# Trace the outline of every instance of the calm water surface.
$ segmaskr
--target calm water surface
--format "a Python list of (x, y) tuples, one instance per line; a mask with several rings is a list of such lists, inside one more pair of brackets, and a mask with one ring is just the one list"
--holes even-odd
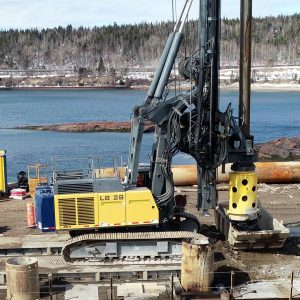
[[(11, 90), (9, 91), (0, 91), (0, 145), (0, 149), (7, 149), (9, 181), (14, 181), (18, 171), (25, 170), (28, 163), (44, 162), (49, 164), (52, 157), (76, 157), (99, 156), (103, 159), (103, 165), (110, 164), (112, 155), (121, 156), (126, 160), (129, 146), (129, 134), (125, 133), (69, 133), (28, 131), (9, 129), (17, 126), (43, 124), (54, 124), (74, 122), (99, 121), (122, 121), (129, 120), (133, 106), (141, 104), (146, 96), (146, 91), (123, 90)], [(252, 92), (252, 119), (251, 130), (256, 142), (263, 142), (284, 136), (299, 136), (300, 130), (300, 93), (262, 92)], [(236, 114), (238, 97), (237, 92), (221, 92), (221, 107), (223, 111), (229, 102), (232, 102)], [(153, 136), (147, 133), (144, 138), (141, 156), (141, 161), (148, 162)], [(185, 155), (181, 154), (174, 161), (178, 163), (191, 163), (192, 159)]]

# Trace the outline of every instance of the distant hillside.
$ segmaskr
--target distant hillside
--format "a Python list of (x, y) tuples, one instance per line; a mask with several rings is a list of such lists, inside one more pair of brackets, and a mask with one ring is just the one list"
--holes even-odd
[[(158, 60), (168, 35), (172, 29), (173, 24), (169, 22), (156, 24), (118, 25), (89, 28), (74, 28), (70, 25), (65, 28), (60, 27), (52, 29), (36, 30), (38, 29), (0, 31), (0, 69), (29, 70), (66, 70), (79, 72), (87, 74), (90, 72), (102, 74), (109, 71), (111, 75), (116, 71), (124, 70), (124, 73), (129, 68), (151, 69)], [(253, 35), (253, 65), (271, 66), (276, 65), (296, 65), (300, 63), (300, 14), (288, 16), (254, 18)], [(239, 41), (239, 21), (235, 19), (223, 19), (222, 24), (222, 36), (221, 65), (225, 67), (232, 67), (238, 64), (239, 51), (238, 47)], [(190, 21), (186, 28), (187, 37), (182, 48), (181, 57), (188, 55), (196, 49), (196, 37), (197, 21)]]

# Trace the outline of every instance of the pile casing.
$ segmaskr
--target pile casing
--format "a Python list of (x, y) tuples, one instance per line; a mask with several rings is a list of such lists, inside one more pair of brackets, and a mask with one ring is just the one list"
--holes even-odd
[(7, 290), (7, 300), (34, 300), (40, 298), (39, 277), (39, 272), (38, 263), (37, 259), (29, 257), (19, 257), (15, 258), (12, 258), (7, 261), (6, 266)]
[(213, 265), (214, 251), (211, 245), (206, 242), (204, 243), (200, 241), (194, 240), (191, 242), (183, 242), (182, 247), (182, 253), (181, 276), (181, 284), (183, 288), (186, 292), (193, 292), (197, 293), (210, 291), (214, 279), (213, 272)]

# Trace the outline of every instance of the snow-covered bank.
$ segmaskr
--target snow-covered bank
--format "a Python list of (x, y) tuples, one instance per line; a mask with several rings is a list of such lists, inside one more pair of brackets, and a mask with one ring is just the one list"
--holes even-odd
[[(105, 88), (117, 86), (130, 87), (136, 89), (147, 89), (154, 75), (154, 71), (149, 71), (149, 66), (147, 70), (141, 69), (127, 70), (127, 72), (118, 72), (113, 76), (106, 74), (100, 76), (91, 74), (85, 76), (76, 74), (63, 74), (57, 71), (57, 77), (53, 74), (47, 76), (33, 73), (27, 76), (21, 76), (15, 72), (14, 75), (1, 74), (0, 79), (0, 87), (27, 88), (36, 88), (63, 87), (73, 88), (77, 87), (96, 88)], [(265, 67), (259, 67), (253, 66), (251, 75), (252, 81), (252, 89), (259, 91), (300, 91), (300, 66), (287, 66)], [(239, 72), (238, 68), (220, 69), (220, 85), (221, 89), (232, 90), (238, 89), (239, 76)], [(190, 82), (181, 80), (177, 70), (171, 73), (170, 88), (175, 88), (185, 90), (190, 89)], [(179, 79), (180, 82), (175, 84)]]
[[(252, 67), (251, 73), (252, 83), (252, 90), (289, 91), (300, 91), (300, 66), (274, 66), (272, 67)], [(222, 69), (220, 72), (220, 81), (222, 88), (229, 89), (238, 89), (239, 71), (236, 67), (236, 69)]]
[[(252, 83), (251, 88), (252, 91), (275, 92), (300, 92), (300, 84), (290, 83)], [(237, 91), (239, 88), (239, 84), (237, 83), (232, 83), (234, 84), (226, 85), (221, 85), (221, 90), (233, 91)]]

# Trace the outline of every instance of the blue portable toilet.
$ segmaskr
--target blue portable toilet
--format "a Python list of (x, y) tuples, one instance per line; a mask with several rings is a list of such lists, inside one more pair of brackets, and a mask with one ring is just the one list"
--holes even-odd
[(35, 212), (36, 224), (37, 228), (43, 232), (48, 232), (55, 231), (55, 221), (54, 200), (54, 196), (52, 188), (49, 186), (38, 186), (35, 191)]

